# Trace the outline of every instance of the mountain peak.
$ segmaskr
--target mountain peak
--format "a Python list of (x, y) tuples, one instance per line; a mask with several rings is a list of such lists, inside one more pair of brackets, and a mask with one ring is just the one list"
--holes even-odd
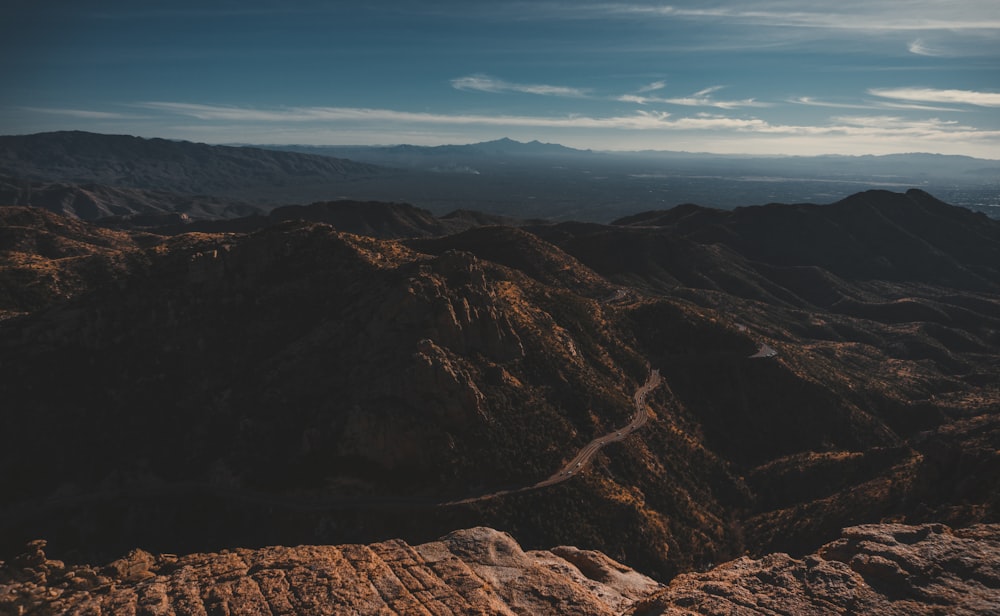
[(536, 139), (529, 142), (522, 142), (506, 137), (495, 140), (473, 144), (472, 147), (481, 148), (487, 148), (495, 152), (523, 154), (564, 154), (586, 152), (558, 144), (541, 142)]

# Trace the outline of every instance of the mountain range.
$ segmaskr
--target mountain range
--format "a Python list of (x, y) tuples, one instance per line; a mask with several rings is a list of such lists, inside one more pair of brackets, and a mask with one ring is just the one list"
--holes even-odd
[(537, 142), (523, 143), (505, 139), (475, 144), (443, 146), (221, 146), (74, 131), (0, 137), (0, 195), (6, 203), (39, 206), (87, 219), (180, 213), (193, 220), (246, 216), (253, 207), (264, 215), (273, 207), (335, 200), (407, 202), (440, 215), (456, 210), (472, 210), (505, 217), (557, 219), (605, 223), (652, 208), (664, 209), (690, 201), (724, 208), (767, 203), (829, 203), (871, 187), (897, 190), (918, 187), (948, 202), (1000, 217), (1000, 162), (965, 157), (912, 154), (886, 156), (764, 157), (730, 156), (677, 152), (599, 152)]
[[(752, 586), (759, 607), (790, 589), (785, 575), (854, 583), (872, 602), (906, 600), (922, 606), (947, 605), (942, 585), (920, 596), (916, 581), (928, 561), (905, 546), (935, 554), (955, 585), (975, 580), (988, 602), (1000, 585), (990, 567), (962, 569), (956, 562), (993, 551), (1000, 503), (1000, 221), (915, 190), (868, 190), (825, 205), (773, 204), (722, 210), (693, 204), (639, 210), (607, 223), (505, 217), (462, 209), (445, 215), (401, 202), (325, 201), (209, 220), (119, 216), (96, 223), (40, 207), (0, 206), (0, 466), (18, 471), (0, 475), (0, 606), (40, 607), (45, 595), (156, 583), (180, 589), (182, 572), (221, 572), (233, 549), (269, 571), (284, 568), (274, 558), (314, 570), (340, 553), (379, 572), (406, 554), (418, 565), (454, 553), (444, 586), (458, 588), (510, 554), (512, 568), (540, 576), (539, 562), (559, 573), (560, 600), (598, 606), (586, 582), (630, 569), (653, 585), (608, 609), (660, 614), (698, 604), (698, 613), (712, 613), (709, 596), (737, 597)], [(493, 609), (538, 597), (534, 590), (492, 589)], [(584, 558), (563, 549), (530, 564), (517, 553), (562, 545), (602, 553)], [(201, 573), (204, 592), (228, 583), (222, 573)], [(873, 545), (894, 546), (899, 573)], [(304, 546), (280, 554), (265, 546)], [(241, 581), (263, 571), (246, 565)]]

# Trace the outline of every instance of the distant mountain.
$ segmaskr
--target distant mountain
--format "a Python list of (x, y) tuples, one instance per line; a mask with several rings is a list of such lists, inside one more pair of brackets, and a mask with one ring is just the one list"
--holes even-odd
[(995, 289), (1000, 278), (1000, 223), (982, 214), (951, 206), (920, 190), (912, 189), (903, 194), (877, 190), (856, 194), (830, 205), (773, 205), (738, 208), (725, 211), (686, 205), (668, 210), (638, 214), (615, 221), (614, 226), (655, 227), (704, 245), (725, 245), (752, 261), (777, 267), (814, 266), (848, 279), (908, 280), (948, 284), (970, 289), (983, 288)]
[(292, 190), (297, 184), (324, 183), (333, 185), (364, 177), (375, 176), (385, 171), (373, 165), (326, 157), (245, 147), (216, 146), (196, 143), (71, 131), (18, 136), (0, 136), (0, 174), (24, 180), (45, 182), (94, 183), (111, 187), (169, 191), (175, 193), (228, 196), (260, 202), (273, 198), (281, 189)]
[(488, 157), (499, 156), (503, 157), (542, 156), (577, 156), (590, 154), (590, 150), (580, 150), (557, 144), (543, 143), (536, 140), (527, 143), (505, 138), (497, 140), (461, 145), (423, 146), (407, 145), (385, 146), (342, 146), (268, 145), (256, 146), (281, 151), (289, 151), (302, 153), (345, 157), (360, 160), (368, 160), (393, 161), (397, 164), (421, 164), (421, 162), (439, 163), (446, 159), (470, 162), (483, 161)]
[[(606, 222), (636, 213), (691, 202), (726, 208), (772, 202), (797, 203), (828, 203), (872, 187), (904, 190), (916, 186), (950, 202), (1000, 218), (1000, 162), (956, 156), (900, 155), (877, 157), (760, 157), (658, 152), (604, 152), (574, 149), (559, 145), (503, 139), (467, 145), (425, 146), (295, 146), (233, 147), (75, 132), (65, 132), (0, 138), (0, 175), (19, 185), (37, 185), (32, 197), (42, 206), (84, 217), (182, 214), (192, 219), (243, 215), (247, 205), (267, 210), (275, 206), (344, 200), (359, 202), (407, 202), (438, 215), (459, 210), (476, 210), (490, 215), (514, 218)], [(34, 203), (18, 190), (7, 203)], [(53, 185), (46, 195), (39, 196), (44, 185)]]
[(148, 226), (168, 224), (171, 220), (208, 219), (242, 217), (258, 212), (260, 208), (241, 201), (206, 195), (187, 195), (170, 191), (108, 186), (94, 183), (76, 184), (61, 182), (44, 182), (0, 177), (0, 204), (39, 207), (55, 213), (91, 221), (112, 218), (131, 225)]
[(439, 173), (460, 174), (476, 174), (488, 170), (494, 171), (497, 166), (514, 165), (518, 167), (535, 162), (567, 159), (586, 160), (592, 153), (588, 150), (579, 150), (560, 145), (533, 141), (525, 143), (506, 138), (464, 145), (422, 146), (407, 145), (385, 146), (317, 146), (291, 145), (258, 146), (276, 150), (345, 158), (383, 166), (407, 168)]

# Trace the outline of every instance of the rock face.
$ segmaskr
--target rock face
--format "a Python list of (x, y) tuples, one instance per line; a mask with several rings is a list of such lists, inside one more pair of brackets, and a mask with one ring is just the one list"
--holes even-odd
[(741, 558), (706, 572), (680, 575), (666, 587), (598, 552), (563, 546), (546, 551), (524, 551), (508, 534), (484, 527), (456, 531), (436, 541), (412, 546), (398, 539), (366, 545), (274, 547), (175, 556), (136, 550), (104, 567), (68, 565), (45, 557), (43, 540), (30, 543), (27, 552), (0, 567), (0, 613), (229, 614), (630, 614), (634, 616), (689, 614), (993, 614), (1000, 613), (1000, 525), (978, 525), (956, 531), (938, 523), (916, 526), (885, 524), (846, 528), (841, 538), (798, 560), (777, 552), (759, 559)]
[(87, 566), (70, 567), (44, 557), (44, 542), (33, 542), (26, 553), (0, 569), (0, 613), (231, 614), (619, 614), (660, 587), (656, 582), (599, 554), (570, 548), (525, 552), (508, 534), (484, 527), (453, 532), (438, 541), (412, 546), (398, 539), (367, 545), (271, 547), (254, 550), (240, 549), (213, 554), (153, 555), (138, 549), (102, 568)]
[(886, 524), (851, 527), (842, 531), (842, 537), (800, 560), (778, 552), (756, 560), (744, 557), (706, 572), (678, 576), (657, 596), (634, 607), (631, 615), (648, 616), (663, 614), (885, 614), (913, 616), (923, 614), (1000, 614), (1000, 525), (978, 525), (956, 531), (938, 523), (918, 526)]

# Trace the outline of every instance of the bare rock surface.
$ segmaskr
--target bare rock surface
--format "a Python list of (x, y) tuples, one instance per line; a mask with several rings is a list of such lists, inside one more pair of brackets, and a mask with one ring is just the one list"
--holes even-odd
[(492, 614), (618, 614), (661, 587), (656, 582), (596, 552), (586, 552), (570, 548), (525, 552), (508, 534), (480, 526), (451, 533), (437, 541), (411, 547), (400, 539), (365, 545), (277, 547), (227, 550), (219, 553), (179, 556), (136, 550), (104, 567), (72, 566), (45, 557), (43, 541), (32, 542), (25, 553), (0, 567), (0, 614)]
[(941, 524), (919, 525), (879, 524), (844, 528), (841, 537), (800, 560), (779, 552), (759, 559), (740, 558), (706, 572), (679, 575), (659, 595), (635, 605), (630, 613), (636, 616), (695, 614), (707, 615), (760, 614), (871, 614), (910, 616), (929, 614), (967, 615), (976, 614), (1000, 614), (1000, 525), (992, 524), (953, 530)]
[(105, 566), (69, 566), (44, 554), (45, 541), (31, 542), (24, 553), (0, 567), (0, 614), (613, 614), (650, 615), (811, 614), (963, 615), (1000, 613), (1000, 524), (986, 524), (955, 530), (941, 524), (920, 525), (882, 524), (844, 528), (841, 538), (798, 560), (780, 552), (757, 559), (743, 557), (705, 572), (680, 575), (665, 587), (599, 552), (564, 546), (545, 551), (524, 551), (509, 534), (484, 527), (456, 531), (438, 540), (413, 547), (400, 539), (364, 545), (275, 547), (229, 550), (180, 556), (135, 550)]

